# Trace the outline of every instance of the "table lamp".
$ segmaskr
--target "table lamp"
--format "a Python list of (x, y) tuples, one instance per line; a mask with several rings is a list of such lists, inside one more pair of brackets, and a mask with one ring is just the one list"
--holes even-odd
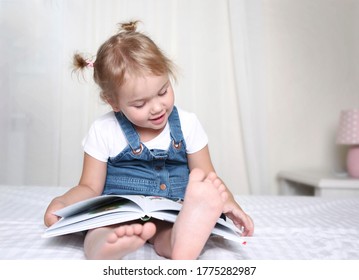
[(342, 110), (340, 116), (339, 129), (337, 137), (337, 143), (340, 144), (349, 146), (347, 157), (347, 171), (350, 177), (359, 178), (359, 109), (352, 109), (350, 110)]

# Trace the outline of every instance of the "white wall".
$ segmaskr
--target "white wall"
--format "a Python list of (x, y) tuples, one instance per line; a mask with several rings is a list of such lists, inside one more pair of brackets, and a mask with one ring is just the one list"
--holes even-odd
[(340, 110), (359, 106), (359, 1), (351, 0), (306, 0), (296, 1), (272, 0), (263, 2), (265, 21), (266, 46), (264, 47), (266, 54), (267, 115), (268, 155), (268, 164), (272, 191), (277, 190), (276, 173), (281, 170), (296, 169), (320, 169), (330, 171), (340, 171), (343, 167), (343, 154), (344, 150), (335, 144), (335, 136), (339, 119)]

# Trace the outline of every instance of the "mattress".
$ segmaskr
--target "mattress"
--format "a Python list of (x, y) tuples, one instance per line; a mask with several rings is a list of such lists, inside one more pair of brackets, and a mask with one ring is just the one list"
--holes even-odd
[[(255, 234), (251, 237), (243, 238), (243, 242), (233, 242), (217, 237), (211, 237), (208, 241), (199, 258), (205, 260), (219, 259), (224, 260), (326, 260), (331, 259), (338, 260), (359, 259), (359, 197), (337, 198), (326, 198), (303, 196), (242, 196), (236, 195), (236, 199), (244, 210), (253, 218), (255, 225)], [(46, 239), (41, 237), (45, 227), (43, 223), (43, 214), (48, 204), (52, 198), (65, 192), (68, 188), (60, 187), (26, 186), (0, 186), (0, 260), (26, 260), (30, 259), (45, 260), (54, 260), (83, 259), (83, 234), (74, 234)], [(127, 259), (152, 260), (162, 258), (157, 255), (149, 243), (139, 250), (127, 256)]]

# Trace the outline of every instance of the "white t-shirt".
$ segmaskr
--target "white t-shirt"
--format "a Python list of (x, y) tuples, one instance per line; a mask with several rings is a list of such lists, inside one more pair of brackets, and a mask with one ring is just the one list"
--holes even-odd
[[(91, 126), (89, 131), (82, 143), (85, 152), (91, 156), (103, 162), (107, 162), (108, 158), (117, 156), (128, 144), (125, 136), (115, 116), (114, 112), (111, 111), (95, 120)], [(200, 122), (195, 114), (184, 111), (177, 107), (181, 125), (182, 132), (186, 143), (187, 154), (195, 153), (205, 147), (208, 143), (208, 138)], [(158, 149), (167, 150), (171, 141), (169, 124), (167, 123), (165, 129), (155, 138), (147, 142), (143, 143), (148, 149)]]

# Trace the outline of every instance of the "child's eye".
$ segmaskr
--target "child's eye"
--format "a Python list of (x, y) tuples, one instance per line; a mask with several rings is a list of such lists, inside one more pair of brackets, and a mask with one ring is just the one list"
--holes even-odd
[(159, 96), (162, 96), (166, 94), (167, 93), (167, 89), (164, 91), (159, 93)]
[(139, 104), (134, 104), (133, 106), (138, 109), (142, 108), (143, 106), (144, 108), (145, 103), (137, 103)]

